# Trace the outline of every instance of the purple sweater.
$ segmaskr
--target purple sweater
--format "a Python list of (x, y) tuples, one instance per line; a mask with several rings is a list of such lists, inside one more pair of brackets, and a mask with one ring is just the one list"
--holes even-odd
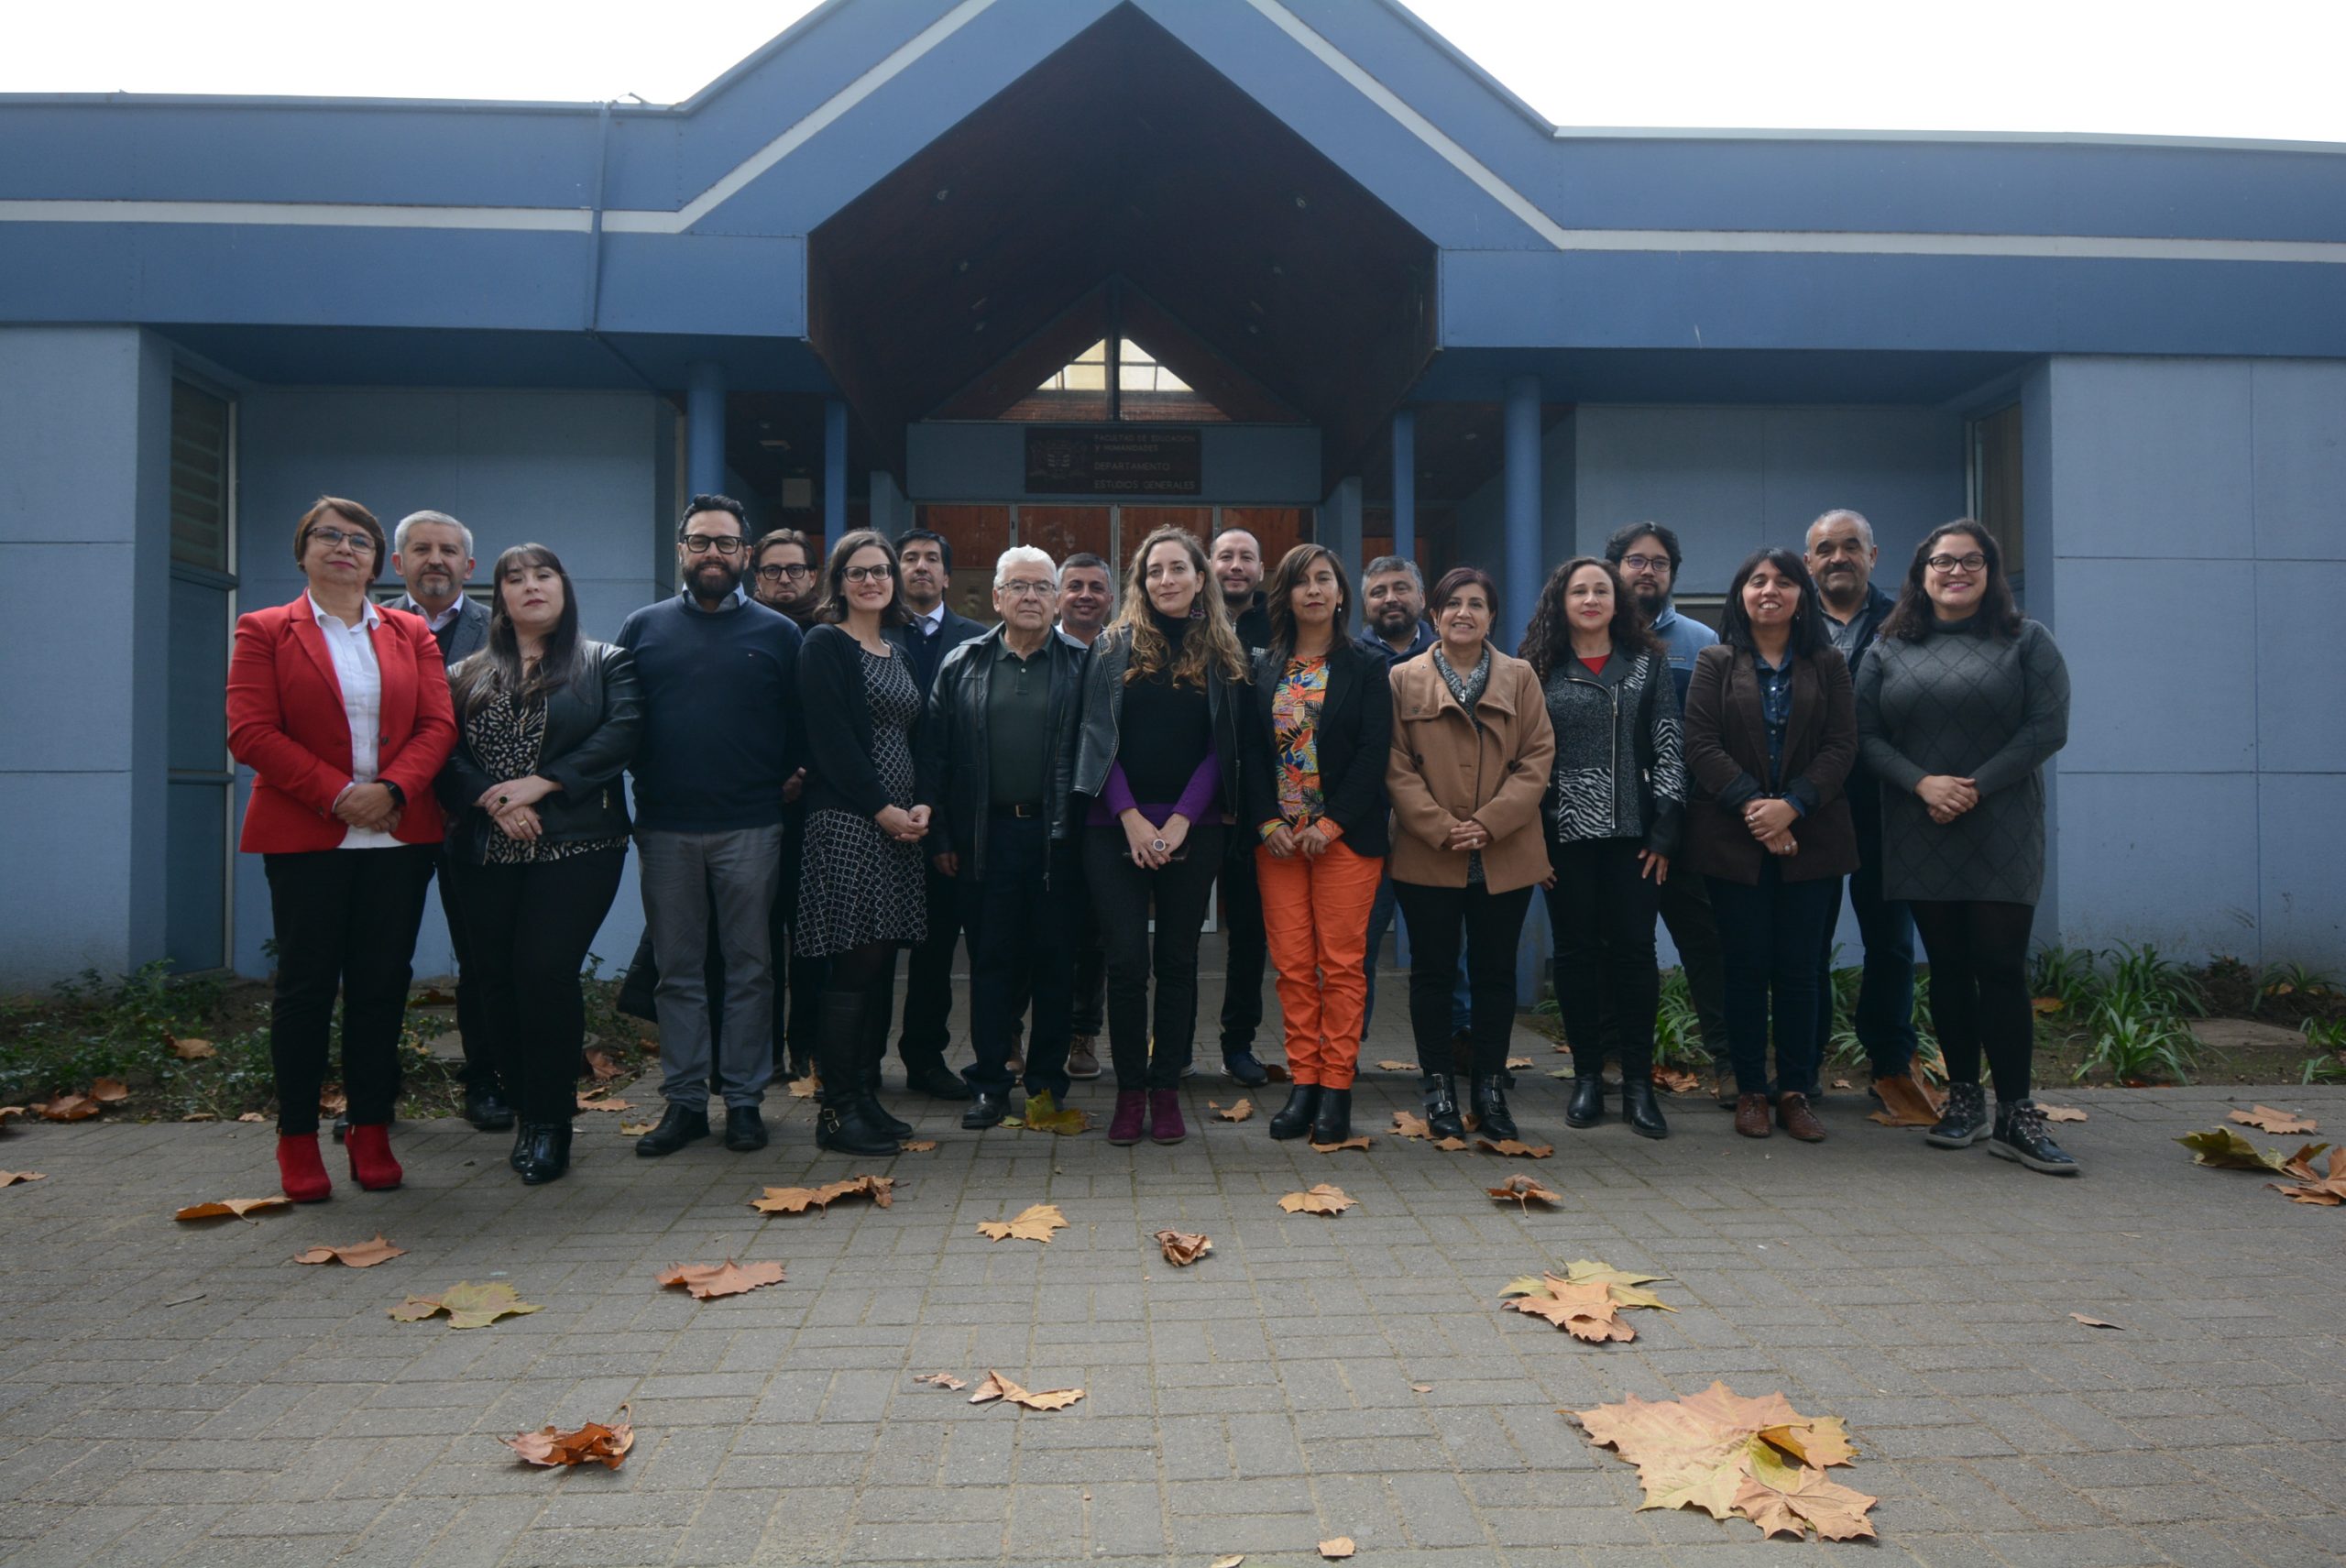
[(1087, 827), (1115, 827), (1124, 810), (1137, 808), (1153, 826), (1162, 828), (1170, 816), (1178, 814), (1194, 825), (1201, 821), (1218, 821), (1222, 811), (1218, 747), (1211, 745), (1177, 801), (1166, 804), (1135, 801), (1121, 762), (1113, 764), (1101, 796), (1095, 800), (1086, 818)]

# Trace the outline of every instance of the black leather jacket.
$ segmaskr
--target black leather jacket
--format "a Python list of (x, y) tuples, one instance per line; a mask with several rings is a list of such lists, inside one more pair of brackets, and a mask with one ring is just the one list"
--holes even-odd
[[(991, 796), (988, 717), (991, 680), (1005, 630), (999, 625), (978, 639), (959, 643), (947, 652), (939, 666), (917, 734), (916, 799), (933, 809), (930, 828), (922, 849), (931, 858), (948, 853), (959, 856), (959, 879), (983, 881)], [(1047, 631), (1042, 655), (1048, 663), (1047, 725), (1053, 751), (1046, 774), (1045, 816), (1052, 840), (1065, 840), (1070, 829), (1069, 802), (1083, 676), (1090, 651), (1055, 630)]]
[[(547, 841), (570, 841), (627, 835), (631, 828), (621, 776), (633, 754), (641, 725), (642, 700), (631, 653), (615, 645), (589, 641), (581, 642), (581, 667), (576, 678), (548, 695), (545, 732), (535, 773), (559, 786), (536, 806)], [(449, 849), (467, 863), (482, 864), (488, 835), (498, 831), (488, 814), (473, 805), (489, 786), (505, 781), (484, 768), (474, 754), (465, 723), (459, 718), (457, 743), (436, 784), (448, 817)], [(457, 671), (489, 654), (485, 651), (458, 664)]]
[[(1118, 753), (1124, 682), (1131, 647), (1131, 633), (1126, 628), (1110, 628), (1093, 642), (1084, 677), (1080, 726), (1072, 782), (1073, 794), (1088, 802), (1102, 794)], [(1249, 688), (1243, 685), (1235, 695), (1220, 669), (1210, 664), (1207, 687), (1210, 719), (1215, 740), (1224, 809), (1234, 814), (1243, 805), (1240, 718)]]

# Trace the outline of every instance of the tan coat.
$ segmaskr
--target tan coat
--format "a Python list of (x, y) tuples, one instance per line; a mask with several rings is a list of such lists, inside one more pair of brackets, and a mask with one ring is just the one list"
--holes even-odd
[(1442, 848), (1452, 828), (1470, 817), (1488, 830), (1493, 843), (1482, 852), (1486, 889), (1498, 894), (1538, 883), (1549, 873), (1540, 808), (1553, 761), (1553, 735), (1540, 684), (1528, 663), (1493, 651), (1492, 675), (1471, 719), (1433, 665), (1431, 650), (1395, 666), (1389, 674), (1395, 709), (1387, 783), (1397, 824), (1387, 868), (1393, 880), (1422, 885), (1462, 887), (1467, 883), (1468, 854)]

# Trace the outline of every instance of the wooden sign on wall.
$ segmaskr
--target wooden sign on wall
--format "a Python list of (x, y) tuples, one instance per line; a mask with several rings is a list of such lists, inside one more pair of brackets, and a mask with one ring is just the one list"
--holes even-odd
[(1025, 491), (1030, 494), (1113, 496), (1187, 496), (1201, 493), (1200, 434), (1197, 430), (1106, 427), (1099, 428), (1031, 428), (1025, 432)]

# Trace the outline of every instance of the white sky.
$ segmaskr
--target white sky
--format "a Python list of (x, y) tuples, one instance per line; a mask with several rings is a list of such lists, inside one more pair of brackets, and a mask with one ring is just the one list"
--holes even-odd
[[(2346, 54), (2346, 4), (2339, 0), (2231, 0), (2222, 5), (2164, 0), (1786, 0), (1772, 5), (1736, 0), (1409, 0), (1414, 10), (1549, 118), (1562, 125), (2105, 132), (2346, 141), (2346, 100), (2336, 69)], [(656, 104), (684, 98), (813, 7), (810, 0), (701, 0), (683, 6), (592, 0), (402, 0), (381, 5), (297, 0), (0, 1), (0, 92), (169, 92), (591, 101), (636, 94)]]

